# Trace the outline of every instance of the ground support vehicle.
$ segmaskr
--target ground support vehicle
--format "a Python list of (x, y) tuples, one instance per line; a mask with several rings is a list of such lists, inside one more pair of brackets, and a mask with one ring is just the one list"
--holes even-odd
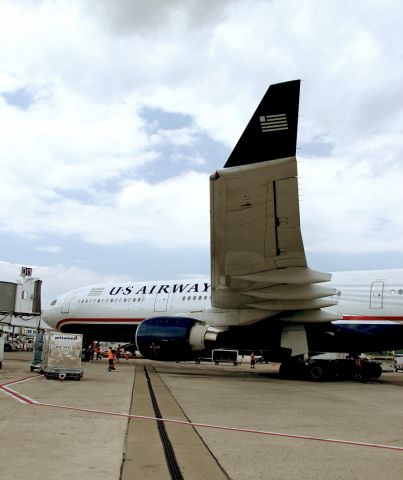
[(61, 380), (68, 379), (72, 379), (81, 380), (84, 371), (81, 366), (81, 360), (82, 344), (83, 338), (81, 334), (68, 334), (57, 332), (46, 332), (43, 336), (43, 340), (41, 364), (41, 371), (47, 379), (56, 378)]
[(395, 356), (394, 367), (394, 372), (403, 371), (403, 354), (396, 354)]
[(33, 349), (33, 357), (32, 361), (30, 365), (30, 371), (32, 372), (35, 370), (39, 370), (42, 374), (42, 368), (41, 363), (42, 359), (43, 343), (43, 338), (44, 334), (42, 333), (37, 333), (34, 340)]
[(280, 365), (279, 373), (283, 378), (306, 379), (316, 381), (337, 380), (376, 380), (382, 375), (382, 367), (378, 362), (369, 360), (345, 353), (325, 353), (320, 355), (308, 356), (300, 356), (292, 358), (290, 361), (284, 362)]
[(374, 356), (372, 355), (367, 357), (369, 359), (367, 360), (378, 362), (381, 367), (383, 372), (393, 372), (395, 369), (395, 358), (392, 356)]
[(8, 339), (6, 339), (4, 345), (4, 351), (9, 352), (14, 351), (18, 351), (19, 349), (19, 347), (16, 341)]
[(212, 361), (216, 364), (214, 365), (219, 365), (219, 363), (234, 363), (232, 364), (237, 367), (238, 363), (241, 363), (241, 358), (239, 354), (238, 350), (217, 349), (213, 349), (215, 350), (212, 350)]

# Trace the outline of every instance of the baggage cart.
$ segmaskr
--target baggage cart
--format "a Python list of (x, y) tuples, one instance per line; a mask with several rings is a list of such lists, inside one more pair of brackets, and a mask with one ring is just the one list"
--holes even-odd
[(222, 362), (225, 363), (233, 363), (234, 366), (236, 366), (240, 363), (242, 363), (241, 356), (240, 358), (238, 350), (222, 349), (216, 349), (212, 350), (212, 361), (217, 365)]

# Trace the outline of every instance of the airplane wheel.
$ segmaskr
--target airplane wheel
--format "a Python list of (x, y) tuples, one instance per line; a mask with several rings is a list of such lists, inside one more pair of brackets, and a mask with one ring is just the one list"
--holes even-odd
[(318, 362), (315, 362), (309, 365), (308, 366), (308, 378), (314, 381), (324, 381), (327, 377), (327, 373), (326, 369), (324, 365)]
[(375, 380), (379, 378), (382, 374), (382, 369), (381, 365), (376, 362), (366, 362), (368, 363), (363, 363), (361, 375), (363, 379), (369, 380), (371, 379)]

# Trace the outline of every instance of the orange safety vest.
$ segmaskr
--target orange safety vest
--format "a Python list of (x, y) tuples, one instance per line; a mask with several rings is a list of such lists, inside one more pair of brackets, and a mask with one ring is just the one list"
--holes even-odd
[(113, 350), (109, 350), (107, 354), (107, 356), (108, 360), (112, 360), (114, 359), (114, 355), (112, 351)]

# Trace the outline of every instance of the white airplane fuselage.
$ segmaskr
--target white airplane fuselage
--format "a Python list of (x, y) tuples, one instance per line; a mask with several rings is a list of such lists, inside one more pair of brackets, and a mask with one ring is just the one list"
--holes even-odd
[[(142, 321), (149, 318), (180, 315), (193, 318), (219, 329), (251, 325), (258, 322), (264, 322), (269, 326), (273, 320), (263, 311), (253, 315), (246, 315), (247, 309), (219, 309), (211, 307), (211, 287), (208, 279), (192, 279), (185, 281), (166, 281), (105, 284), (80, 288), (71, 291), (57, 298), (44, 313), (45, 321), (54, 328), (66, 332), (84, 333), (88, 338), (127, 341), (134, 340), (135, 330)], [(339, 319), (331, 323), (339, 328), (349, 329), (359, 332), (370, 329), (373, 335), (380, 328), (383, 332), (390, 330), (395, 337), (397, 325), (403, 333), (403, 270), (377, 270), (367, 271), (337, 272), (332, 274), (332, 281), (326, 285), (337, 289), (334, 297), (337, 301), (337, 305), (325, 309), (339, 315)]]

